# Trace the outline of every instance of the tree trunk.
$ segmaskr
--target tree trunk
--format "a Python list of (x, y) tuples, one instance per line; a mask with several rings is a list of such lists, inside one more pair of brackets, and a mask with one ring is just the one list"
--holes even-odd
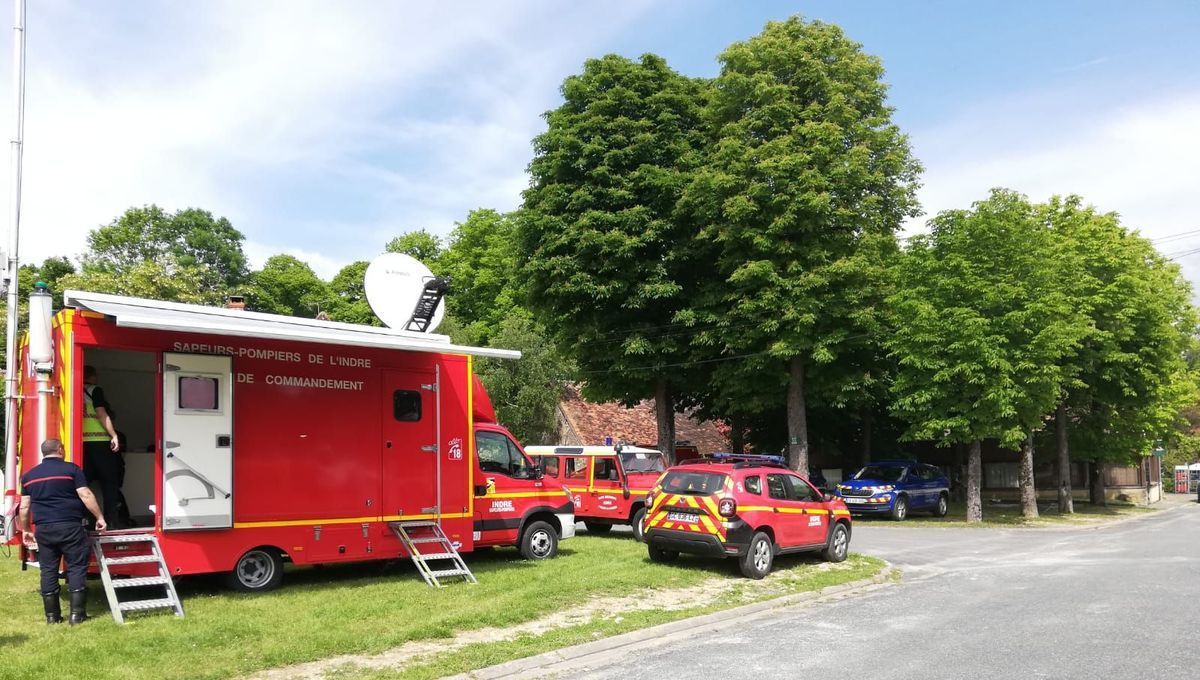
[(1090, 496), (1093, 504), (1100, 506), (1107, 506), (1106, 489), (1106, 464), (1098, 460), (1093, 462), (1092, 467)]
[(731, 453), (740, 454), (744, 453), (745, 444), (744, 439), (744, 434), (741, 418), (734, 416), (731, 420), (730, 443)]
[(661, 376), (656, 380), (655, 401), (658, 436), (657, 447), (672, 466), (675, 462), (675, 417), (674, 398), (669, 381), (666, 377)]
[(962, 443), (956, 443), (954, 447), (954, 466), (952, 470), (951, 489), (952, 498), (957, 502), (965, 502), (965, 481), (967, 477), (966, 473), (965, 448)]
[(871, 462), (872, 435), (873, 417), (873, 410), (869, 407), (864, 407), (862, 411), (862, 433), (861, 462), (864, 467)]
[(809, 448), (806, 413), (803, 358), (796, 356), (789, 361), (789, 371), (790, 377), (787, 393), (787, 421), (789, 438), (788, 453), (788, 462), (791, 468), (807, 478), (809, 474)]
[(1039, 517), (1035, 484), (1033, 456), (1034, 452), (1033, 432), (1029, 431), (1022, 447), (1019, 474), (1019, 479), (1023, 518), (1030, 519)]
[(967, 523), (982, 522), (981, 485), (981, 441), (975, 440), (970, 443), (967, 466), (966, 511)]
[(1067, 415), (1065, 404), (1060, 404), (1056, 411), (1056, 430), (1058, 462), (1058, 506), (1060, 514), (1073, 514), (1073, 499), (1072, 494)]

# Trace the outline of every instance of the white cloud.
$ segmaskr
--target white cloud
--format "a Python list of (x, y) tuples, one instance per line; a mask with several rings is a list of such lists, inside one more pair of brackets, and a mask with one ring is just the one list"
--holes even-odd
[(475, 207), (513, 208), (519, 201), (532, 137), (541, 127), (540, 112), (556, 104), (558, 84), (601, 44), (646, 10), (649, 2), (566, 6), (548, 2), (421, 4), (408, 3), (240, 2), (100, 6), (75, 0), (49, 0), (30, 4), (27, 113), (22, 258), (27, 261), (84, 250), (86, 231), (114, 218), (129, 206), (153, 202), (170, 209), (197, 206), (228, 217), (246, 234), (252, 261), (276, 252), (312, 254), (314, 269), (325, 274), (350, 261), (375, 255), (387, 239), (406, 229), (424, 227), (443, 232)]
[[(1120, 213), (1124, 224), (1153, 239), (1200, 229), (1200, 214), (1194, 201), (1200, 165), (1200, 92), (1172, 93), (1110, 109), (1091, 110), (1059, 96), (1024, 97), (986, 107), (978, 107), (913, 134), (914, 149), (926, 166), (920, 198), (928, 216), (945, 209), (968, 207), (973, 201), (985, 198), (990, 188), (1002, 186), (1020, 191), (1039, 201), (1056, 194), (1078, 194), (1100, 209)], [(1162, 244), (1159, 249), (1168, 255), (1200, 246), (1200, 234)], [(1185, 274), (1196, 284), (1200, 284), (1200, 254), (1179, 259)], [(910, 231), (920, 231), (925, 217), (910, 224)]]

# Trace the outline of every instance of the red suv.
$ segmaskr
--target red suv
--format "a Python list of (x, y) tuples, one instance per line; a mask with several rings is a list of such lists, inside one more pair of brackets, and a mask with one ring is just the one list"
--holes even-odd
[(681, 553), (738, 558), (743, 575), (759, 580), (770, 572), (776, 555), (819, 550), (827, 561), (840, 562), (846, 558), (851, 534), (851, 515), (843, 501), (821, 494), (809, 482), (786, 467), (779, 456), (720, 455), (671, 467), (650, 492), (644, 530), (650, 560), (658, 562), (672, 561)]

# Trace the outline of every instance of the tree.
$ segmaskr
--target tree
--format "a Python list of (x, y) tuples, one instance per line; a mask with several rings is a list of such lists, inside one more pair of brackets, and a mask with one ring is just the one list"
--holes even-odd
[(807, 387), (813, 370), (835, 363), (861, 340), (878, 309), (866, 301), (879, 297), (874, 289), (880, 263), (874, 255), (894, 246), (894, 234), (904, 218), (918, 213), (915, 192), (920, 165), (912, 158), (906, 137), (892, 121), (879, 59), (866, 54), (836, 26), (794, 18), (769, 23), (760, 35), (731, 46), (720, 56), (722, 67), (707, 114), (716, 138), (708, 160), (687, 190), (681, 207), (703, 226), (701, 236), (715, 251), (716, 281), (697, 315), (697, 341), (727, 356), (761, 355), (774, 359), (774, 371), (787, 377), (788, 460), (793, 468), (808, 473)]
[(1007, 447), (1022, 447), (1021, 474), (1025, 514), (1036, 515), (1036, 503), (1032, 495), (1032, 447), (1029, 434), (1042, 427), (1046, 416), (1054, 409), (1067, 378), (1061, 361), (1077, 348), (1087, 322), (1064, 292), (1063, 273), (1056, 265), (1056, 240), (1039, 222), (1034, 208), (1023, 195), (996, 189), (987, 200), (975, 203), (972, 210), (945, 211), (930, 221), (931, 235), (914, 239), (898, 264), (898, 287), (891, 299), (893, 331), (884, 342), (897, 361), (893, 411), (909, 424), (907, 438), (934, 440), (943, 445), (969, 443), (967, 491), (969, 522), (981, 521), (980, 493), (981, 441), (994, 438)]
[(314, 317), (320, 307), (328, 307), (330, 303), (329, 286), (315, 274), (309, 265), (290, 255), (279, 254), (269, 257), (261, 269), (250, 275), (249, 298), (250, 307), (257, 311), (294, 316)]
[[(94, 230), (88, 235), (88, 250), (82, 257), (82, 280), (86, 282), (94, 276), (111, 288), (113, 280), (139, 269), (143, 273), (157, 268), (170, 276), (179, 276), (197, 284), (195, 297), (204, 302), (218, 304), (245, 281), (248, 272), (247, 261), (242, 249), (243, 235), (224, 218), (214, 218), (210, 212), (191, 207), (171, 214), (154, 205), (130, 209), (107, 225)], [(151, 262), (158, 262), (154, 268), (147, 265)], [(169, 285), (158, 290), (169, 290)]]
[(442, 243), (440, 238), (424, 229), (420, 229), (397, 236), (387, 243), (385, 247), (386, 252), (402, 253), (410, 255), (433, 269), (442, 251)]
[(332, 320), (349, 323), (378, 326), (382, 325), (371, 309), (365, 295), (364, 282), (365, 272), (369, 264), (367, 261), (357, 261), (342, 268), (334, 277), (328, 286), (330, 297), (328, 313)]
[(675, 215), (677, 202), (700, 158), (705, 141), (701, 113), (705, 92), (702, 83), (674, 72), (661, 57), (647, 54), (636, 61), (613, 55), (587, 61), (581, 74), (568, 77), (562, 85), (563, 105), (545, 114), (549, 129), (534, 140), (535, 154), (529, 168), (532, 179), (516, 229), (521, 271), (528, 283), (528, 303), (553, 331), (558, 345), (579, 364), (586, 377), (585, 393), (591, 398), (632, 403), (652, 396), (656, 404), (659, 448), (673, 458), (675, 401), (682, 388), (678, 364), (689, 352), (688, 332), (664, 332), (691, 303), (689, 296), (704, 267), (693, 260), (689, 224)]
[(1071, 451), (1093, 462), (1093, 501), (1104, 503), (1104, 465), (1136, 463), (1155, 438), (1169, 436), (1183, 407), (1195, 402), (1195, 385), (1184, 358), (1192, 343), (1196, 327), (1196, 315), (1190, 303), (1191, 290), (1176, 266), (1162, 258), (1149, 241), (1124, 229), (1115, 213), (1101, 213), (1077, 196), (1055, 197), (1039, 208), (1039, 220), (1057, 238), (1057, 266), (1066, 273), (1063, 286), (1073, 306), (1087, 318), (1087, 327), (1076, 349), (1061, 361), (1066, 380), (1055, 415), (1060, 512), (1072, 512), (1070, 469)]
[(480, 209), (471, 212), (465, 221), (456, 225), (448, 240), (448, 245), (437, 260), (437, 273), (451, 277), (451, 289), (446, 301), (448, 313), (465, 322), (470, 329), (470, 342), (486, 344), (505, 319), (517, 313), (523, 297), (516, 242), (516, 223), (513, 217), (490, 209)]
[[(522, 309), (516, 313), (503, 319), (492, 334), (492, 345), (523, 352), (520, 361), (480, 358), (475, 365), (476, 371), (487, 390), (500, 420), (523, 442), (530, 444), (555, 444), (558, 433), (557, 407), (567, 378), (574, 370), (572, 364), (557, 351), (547, 334)], [(455, 332), (453, 336), (457, 341), (461, 337)]]
[(63, 289), (67, 288), (144, 298), (198, 304), (218, 304), (223, 297), (215, 298), (205, 279), (203, 270), (196, 265), (181, 265), (172, 254), (164, 254), (155, 259), (139, 262), (117, 270), (92, 268), (85, 264), (81, 272), (64, 276), (59, 282)]

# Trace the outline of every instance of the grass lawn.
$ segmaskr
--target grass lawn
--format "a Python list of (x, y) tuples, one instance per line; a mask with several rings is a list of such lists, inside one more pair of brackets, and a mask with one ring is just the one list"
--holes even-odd
[(951, 503), (948, 514), (942, 518), (931, 517), (926, 513), (913, 511), (904, 522), (896, 522), (885, 517), (855, 516), (853, 521), (864, 525), (880, 525), (926, 527), (1035, 527), (1058, 526), (1083, 526), (1100, 523), (1128, 516), (1156, 512), (1158, 508), (1120, 504), (1110, 504), (1106, 507), (1076, 501), (1074, 505), (1075, 514), (1060, 514), (1055, 504), (1039, 504), (1039, 518), (1026, 520), (1023, 516), (1019, 504), (996, 504), (984, 503), (982, 523), (967, 524), (965, 503)]
[(90, 582), (92, 620), (78, 627), (44, 625), (36, 571), (21, 572), (16, 558), (0, 560), (0, 678), (66, 677), (109, 678), (223, 678), (345, 654), (368, 654), (390, 649), (409, 641), (445, 639), (463, 631), (510, 627), (583, 605), (591, 596), (627, 596), (651, 588), (661, 592), (723, 581), (722, 597), (697, 603), (695, 608), (632, 612), (627, 616), (596, 616), (586, 623), (501, 643), (471, 645), (417, 664), (412, 671), (429, 677), (546, 651), (558, 646), (798, 590), (810, 590), (872, 576), (883, 567), (880, 561), (857, 556), (835, 569), (825, 569), (816, 557), (781, 557), (768, 589), (749, 594), (732, 561), (682, 559), (672, 566), (648, 563), (644, 545), (623, 536), (581, 536), (563, 542), (558, 559), (537, 563), (523, 562), (512, 549), (467, 556), (480, 584), (456, 584), (440, 590), (425, 586), (407, 560), (288, 570), (281, 590), (251, 597), (227, 591), (217, 578), (184, 579), (179, 587), (187, 615), (183, 620), (163, 613), (130, 617), (126, 626), (117, 626), (108, 614), (99, 581)]

